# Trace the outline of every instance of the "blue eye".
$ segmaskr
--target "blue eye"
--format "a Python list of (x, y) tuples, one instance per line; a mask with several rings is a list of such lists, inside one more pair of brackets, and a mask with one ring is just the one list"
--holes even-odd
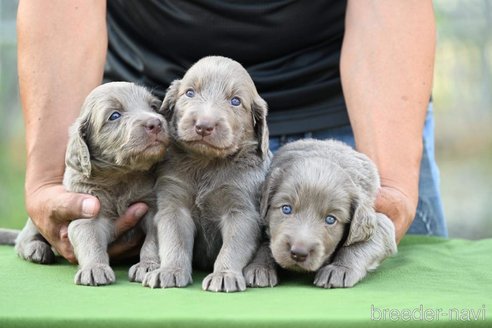
[(114, 121), (120, 118), (121, 117), (121, 113), (120, 113), (116, 111), (112, 113), (109, 118), (109, 121)]
[(281, 208), (282, 213), (286, 215), (290, 215), (292, 212), (292, 207), (289, 205), (283, 205)]
[(333, 215), (328, 215), (325, 219), (325, 223), (329, 225), (332, 225), (336, 223), (337, 221), (336, 217), (332, 216)]
[(233, 97), (230, 102), (232, 105), (237, 107), (237, 106), (241, 105), (241, 100), (237, 97)]
[(190, 98), (194, 97), (195, 95), (195, 91), (192, 89), (188, 89), (185, 93), (186, 96)]

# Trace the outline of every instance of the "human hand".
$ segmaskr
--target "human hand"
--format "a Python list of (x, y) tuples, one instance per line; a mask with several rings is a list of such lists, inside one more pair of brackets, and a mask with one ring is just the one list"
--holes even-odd
[(417, 204), (401, 191), (395, 187), (382, 185), (379, 190), (376, 200), (375, 209), (376, 211), (384, 214), (390, 218), (395, 226), (396, 242), (399, 243), (411, 225), (415, 216)]
[[(90, 218), (96, 216), (100, 208), (99, 200), (95, 197), (91, 195), (67, 192), (61, 184), (45, 185), (32, 193), (26, 192), (26, 203), (29, 216), (35, 224), (42, 235), (59, 254), (72, 263), (77, 262), (72, 246), (68, 238), (68, 225), (72, 220), (80, 218)], [(115, 232), (117, 237), (121, 236), (127, 231), (135, 227), (138, 222), (145, 214), (148, 208), (146, 204), (142, 203), (136, 203), (129, 207), (125, 214), (116, 220), (115, 225)], [(143, 240), (143, 233), (140, 231), (134, 234), (131, 240), (126, 239), (120, 242), (116, 241), (112, 243), (108, 249), (108, 253), (112, 259), (121, 259), (125, 257), (132, 256), (140, 247)]]

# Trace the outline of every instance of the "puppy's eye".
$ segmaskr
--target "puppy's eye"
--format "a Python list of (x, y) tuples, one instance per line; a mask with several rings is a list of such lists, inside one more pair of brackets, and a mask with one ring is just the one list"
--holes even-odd
[(281, 208), (282, 213), (286, 215), (290, 215), (292, 212), (292, 207), (289, 205), (283, 205)]
[(238, 107), (237, 106), (241, 105), (241, 100), (237, 97), (233, 97), (230, 101), (231, 105)]
[(325, 219), (325, 223), (328, 225), (333, 225), (337, 222), (337, 218), (332, 215), (328, 215)]
[(160, 104), (155, 103), (151, 103), (150, 105), (151, 109), (157, 112), (160, 108)]
[(187, 91), (186, 89), (185, 95), (190, 98), (193, 98), (195, 95), (195, 91), (192, 89), (188, 89)]
[(113, 112), (112, 113), (109, 117), (108, 120), (110, 121), (114, 121), (120, 118), (121, 117), (121, 113), (117, 111)]

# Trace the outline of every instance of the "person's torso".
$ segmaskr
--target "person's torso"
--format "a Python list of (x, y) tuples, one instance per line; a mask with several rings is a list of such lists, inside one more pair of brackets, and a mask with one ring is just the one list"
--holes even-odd
[(339, 60), (344, 29), (345, 1), (312, 0), (218, 1), (164, 1), (152, 0), (140, 1), (108, 0), (108, 13), (109, 48), (105, 74), (105, 80), (124, 80), (137, 82), (152, 88), (157, 95), (162, 97), (170, 82), (181, 77), (192, 64), (204, 56), (220, 55), (232, 58), (244, 65), (253, 78), (260, 94), (268, 103), (270, 110), (268, 121), (271, 134), (274, 135), (321, 129), (349, 124), (340, 83)]

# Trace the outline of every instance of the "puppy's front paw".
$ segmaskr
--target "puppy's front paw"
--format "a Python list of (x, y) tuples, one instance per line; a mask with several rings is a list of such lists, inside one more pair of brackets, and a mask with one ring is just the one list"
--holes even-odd
[(315, 277), (314, 284), (319, 287), (326, 288), (343, 288), (352, 287), (365, 276), (365, 274), (351, 268), (346, 267), (334, 264), (329, 264), (329, 265), (322, 267), (317, 273)]
[(275, 268), (270, 266), (266, 266), (253, 263), (247, 266), (244, 270), (244, 275), (246, 282), (247, 286), (252, 287), (275, 287), (278, 283), (277, 273)]
[(184, 287), (192, 283), (192, 277), (190, 271), (179, 268), (157, 268), (159, 269), (146, 273), (142, 281), (142, 285), (146, 287), (155, 288), (163, 288), (180, 287)]
[(129, 275), (129, 281), (134, 282), (143, 282), (145, 275), (149, 272), (156, 270), (160, 267), (159, 263), (153, 262), (139, 262), (131, 267), (129, 270), (128, 277)]
[(115, 275), (113, 271), (109, 265), (105, 264), (92, 264), (86, 266), (79, 269), (75, 276), (74, 282), (78, 285), (95, 286), (108, 285), (112, 283), (116, 280)]
[(42, 241), (36, 240), (32, 240), (27, 243), (22, 247), (22, 251), (19, 251), (19, 256), (28, 261), (41, 264), (52, 264), (55, 260), (55, 256), (52, 250), (50, 245)]
[(228, 271), (221, 271), (223, 272), (212, 273), (207, 276), (203, 281), (202, 285), (202, 289), (207, 291), (220, 292), (233, 292), (242, 291), (246, 290), (246, 284), (244, 276), (240, 272)]

